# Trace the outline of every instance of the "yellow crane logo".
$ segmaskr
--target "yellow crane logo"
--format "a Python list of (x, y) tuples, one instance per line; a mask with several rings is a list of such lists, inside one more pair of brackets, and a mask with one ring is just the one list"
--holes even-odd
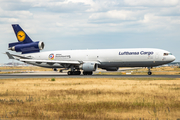
[(23, 42), (26, 36), (24, 32), (23, 31), (19, 31), (17, 34), (17, 39), (21, 42)]

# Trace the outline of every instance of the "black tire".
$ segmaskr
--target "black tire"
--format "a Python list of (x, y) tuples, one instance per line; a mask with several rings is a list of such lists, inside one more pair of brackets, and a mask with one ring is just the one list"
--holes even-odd
[(80, 75), (81, 73), (81, 71), (75, 71), (75, 73), (74, 71), (75, 75)]
[(69, 75), (72, 75), (72, 72), (70, 71), (69, 70), (67, 74)]
[(83, 75), (92, 75), (94, 73), (92, 72), (83, 72)]
[(68, 71), (68, 73), (66, 74), (71, 75), (80, 75), (82, 73), (79, 71)]
[(92, 75), (94, 73), (92, 72), (88, 72), (88, 75)]
[(152, 75), (152, 72), (148, 72), (148, 75)]
[(78, 75), (81, 75), (81, 71), (78, 71)]
[(83, 75), (87, 75), (87, 72), (83, 72)]

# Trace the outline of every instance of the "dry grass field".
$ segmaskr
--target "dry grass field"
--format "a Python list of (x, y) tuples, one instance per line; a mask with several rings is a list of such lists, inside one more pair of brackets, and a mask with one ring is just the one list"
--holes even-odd
[(28, 79), (0, 79), (0, 119), (10, 119), (19, 120), (24, 119), (28, 120), (35, 119), (42, 119), (49, 120), (56, 119), (60, 120), (73, 119), (102, 119), (106, 120), (127, 119), (131, 120), (154, 119), (172, 119), (174, 120), (180, 118), (180, 78), (58, 78), (52, 79), (48, 78), (40, 79), (41, 78), (34, 79)]
[[(0, 74), (6, 74), (17, 73), (26, 72), (30, 72), (33, 71), (31, 72), (36, 71), (53, 71), (53, 70), (49, 68), (45, 68), (34, 66), (14, 66), (8, 67), (10, 66), (3, 66), (5, 67), (0, 67)], [(5, 71), (8, 70), (10, 71)]]

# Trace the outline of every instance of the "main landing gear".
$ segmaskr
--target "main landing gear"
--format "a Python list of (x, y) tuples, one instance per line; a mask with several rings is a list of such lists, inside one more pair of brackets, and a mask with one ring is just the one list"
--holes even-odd
[(83, 75), (92, 75), (93, 74), (92, 70), (91, 72), (85, 72), (84, 70)]
[[(71, 71), (68, 71), (67, 74), (70, 75), (81, 75), (81, 72), (79, 68), (74, 68), (76, 67), (72, 66), (70, 67)], [(93, 73), (93, 71), (83, 71), (83, 75), (92, 75)]]
[(81, 73), (81, 71), (68, 71), (68, 73), (66, 74), (71, 75), (80, 75)]
[(148, 67), (148, 75), (152, 75), (152, 73), (150, 69), (152, 68), (150, 67)]
[(71, 71), (68, 71), (67, 74), (70, 75), (80, 75), (81, 73), (82, 72), (78, 69), (77, 68), (77, 72), (74, 66), (71, 66)]
[[(68, 73), (66, 74), (71, 75), (80, 75), (81, 73), (81, 71), (68, 71)], [(92, 72), (83, 72), (83, 75), (92, 75), (94, 73)]]

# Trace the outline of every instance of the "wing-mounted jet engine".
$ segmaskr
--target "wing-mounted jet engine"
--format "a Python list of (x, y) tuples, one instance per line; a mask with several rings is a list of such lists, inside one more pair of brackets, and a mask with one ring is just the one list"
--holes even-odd
[(12, 26), (18, 41), (18, 42), (13, 43), (9, 43), (9, 49), (7, 50), (10, 50), (18, 52), (22, 52), (22, 54), (29, 53), (40, 52), (40, 50), (44, 49), (44, 43), (40, 41), (35, 42), (34, 43), (31, 39), (25, 32), (18, 24), (13, 24)]
[(83, 64), (79, 67), (83, 70), (83, 74), (86, 75), (92, 75), (94, 70), (95, 71), (96, 71), (98, 67), (98, 65), (96, 63), (92, 62), (88, 62)]

